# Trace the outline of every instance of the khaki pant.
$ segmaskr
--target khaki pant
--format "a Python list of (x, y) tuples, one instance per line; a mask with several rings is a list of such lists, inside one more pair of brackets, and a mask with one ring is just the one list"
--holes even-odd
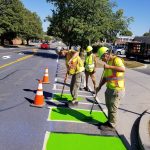
[(117, 120), (117, 112), (120, 102), (120, 100), (124, 97), (125, 93), (124, 89), (123, 91), (120, 91), (114, 90), (107, 88), (105, 92), (105, 100), (108, 111), (108, 120), (112, 125), (113, 126), (115, 127)]
[(80, 73), (75, 74), (72, 76), (70, 88), (70, 92), (73, 98), (73, 100), (77, 100), (78, 94), (78, 92), (79, 88), (83, 88), (84, 86), (84, 77), (85, 79), (84, 75), (85, 77), (84, 72), (80, 72)]

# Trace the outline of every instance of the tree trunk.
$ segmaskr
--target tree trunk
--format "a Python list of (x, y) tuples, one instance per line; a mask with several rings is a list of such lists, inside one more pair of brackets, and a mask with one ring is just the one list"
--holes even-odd
[(1, 36), (1, 45), (4, 45), (4, 38), (5, 37)]
[(29, 45), (29, 39), (25, 40), (27, 41), (27, 45)]

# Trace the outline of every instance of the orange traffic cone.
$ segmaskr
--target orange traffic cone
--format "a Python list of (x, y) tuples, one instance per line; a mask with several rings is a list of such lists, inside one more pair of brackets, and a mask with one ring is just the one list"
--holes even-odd
[(45, 104), (44, 100), (43, 91), (42, 81), (40, 80), (39, 79), (39, 83), (38, 87), (35, 98), (34, 99), (34, 104), (31, 104), (31, 106), (39, 107), (43, 107)]
[(50, 83), (49, 80), (48, 67), (46, 67), (43, 79), (43, 83), (46, 84)]

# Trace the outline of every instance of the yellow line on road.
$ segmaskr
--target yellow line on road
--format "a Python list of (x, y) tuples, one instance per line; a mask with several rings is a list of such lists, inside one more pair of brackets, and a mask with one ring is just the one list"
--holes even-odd
[(3, 68), (9, 66), (16, 63), (29, 58), (33, 56), (34, 55), (30, 55), (28, 56), (27, 56), (20, 58), (15, 61), (11, 62), (7, 64), (5, 64), (1, 66), (0, 67), (1, 70)]
[[(11, 65), (24, 60), (29, 58), (33, 56), (35, 54), (26, 56), (20, 58), (15, 61), (11, 62), (7, 64), (5, 64), (1, 66), (0, 67), (1, 70), (3, 68)], [(32, 49), (33, 53), (36, 53), (37, 51), (37, 49)]]

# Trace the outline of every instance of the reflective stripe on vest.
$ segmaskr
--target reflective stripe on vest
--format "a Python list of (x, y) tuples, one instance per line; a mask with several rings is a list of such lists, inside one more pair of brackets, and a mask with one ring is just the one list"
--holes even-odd
[[(113, 81), (116, 87), (119, 87), (118, 81), (123, 80), (124, 80), (124, 76), (121, 76), (117, 77), (117, 71), (113, 70), (112, 71), (112, 75), (107, 77), (106, 76), (106, 81), (109, 81), (107, 82), (112, 81)], [(114, 61), (116, 60), (114, 59), (118, 57), (116, 57), (113, 59), (112, 66), (116, 65), (115, 64)]]
[(87, 71), (92, 72), (93, 71), (95, 66), (94, 61), (94, 55), (92, 53), (90, 56), (86, 56), (85, 63), (86, 63), (85, 67)]
[(110, 76), (106, 78), (106, 81), (112, 81), (116, 80), (117, 81), (125, 79), (124, 78), (124, 76), (120, 77), (112, 76)]

